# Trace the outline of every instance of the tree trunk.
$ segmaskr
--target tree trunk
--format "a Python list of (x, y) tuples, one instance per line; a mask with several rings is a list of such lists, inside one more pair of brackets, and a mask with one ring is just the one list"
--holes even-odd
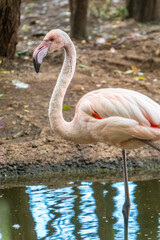
[(129, 14), (129, 16), (127, 17), (133, 18), (137, 21), (142, 22), (156, 21), (160, 20), (160, 0), (126, 0), (127, 9)]
[(4, 56), (9, 58), (13, 58), (16, 50), (17, 38), (18, 29), (20, 22), (20, 8), (21, 0), (0, 0), (0, 56)]
[(82, 39), (87, 38), (87, 33), (86, 29), (87, 21), (87, 16), (88, 0), (69, 0), (70, 4), (71, 18), (71, 36), (77, 39)]

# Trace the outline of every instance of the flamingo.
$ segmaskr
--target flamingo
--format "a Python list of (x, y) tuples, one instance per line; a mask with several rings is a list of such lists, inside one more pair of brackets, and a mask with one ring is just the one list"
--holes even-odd
[(64, 120), (62, 112), (63, 100), (74, 73), (76, 64), (76, 51), (73, 43), (67, 33), (59, 29), (54, 29), (47, 33), (42, 42), (35, 50), (33, 54), (33, 62), (35, 70), (38, 73), (44, 57), (49, 53), (61, 48), (64, 49), (64, 61), (49, 103), (49, 120), (52, 129), (65, 139), (82, 144), (87, 144), (99, 142), (108, 143), (122, 149), (123, 169), (125, 196), (125, 201), (122, 210), (124, 216), (128, 216), (129, 212), (130, 204), (126, 158), (126, 149), (134, 149), (147, 144), (160, 151), (160, 147), (154, 142), (160, 139), (160, 105), (148, 97), (136, 91), (119, 88), (109, 88), (92, 91), (84, 95), (77, 104), (74, 117), (72, 121), (68, 122)]

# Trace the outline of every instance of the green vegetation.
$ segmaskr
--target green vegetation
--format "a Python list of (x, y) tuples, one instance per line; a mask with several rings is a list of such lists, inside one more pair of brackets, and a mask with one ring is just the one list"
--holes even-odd
[(128, 13), (127, 9), (125, 5), (112, 6), (111, 4), (111, 0), (104, 0), (102, 1), (91, 1), (89, 5), (88, 14), (89, 16), (103, 19), (103, 20), (107, 19), (116, 18), (121, 18), (121, 19), (125, 18), (128, 14)]

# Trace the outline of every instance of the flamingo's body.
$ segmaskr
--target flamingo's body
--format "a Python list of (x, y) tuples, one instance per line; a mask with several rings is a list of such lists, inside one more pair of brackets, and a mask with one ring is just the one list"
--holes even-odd
[[(117, 88), (102, 89), (91, 92), (88, 93), (81, 98), (76, 107), (75, 116), (71, 122), (66, 122), (63, 118), (62, 112), (63, 100), (68, 86), (74, 74), (76, 62), (76, 53), (74, 45), (68, 35), (64, 32), (58, 29), (50, 31), (45, 37), (44, 40), (36, 49), (33, 55), (33, 59), (36, 72), (39, 72), (40, 65), (47, 53), (63, 47), (65, 53), (65, 57), (63, 65), (51, 98), (49, 108), (49, 116), (51, 127), (64, 138), (77, 143), (86, 143), (102, 142), (111, 144), (121, 148), (136, 148), (148, 142), (151, 143), (160, 139), (160, 105), (144, 95), (135, 91)], [(123, 150), (124, 170), (125, 168), (124, 174), (126, 202), (129, 207), (129, 201), (128, 186), (124, 152)]]
[[(72, 122), (70, 123), (75, 132), (74, 138), (71, 138), (71, 140), (81, 143), (89, 143), (100, 142), (109, 143), (118, 147), (123, 148), (136, 148), (143, 144), (142, 142), (138, 141), (138, 139), (150, 140), (155, 141), (160, 139), (160, 105), (155, 102), (146, 96), (134, 91), (123, 89), (118, 89), (111, 88), (107, 89), (102, 89), (90, 92), (82, 97), (78, 103), (76, 107), (76, 111), (75, 116)], [(70, 139), (70, 136), (67, 137)]]

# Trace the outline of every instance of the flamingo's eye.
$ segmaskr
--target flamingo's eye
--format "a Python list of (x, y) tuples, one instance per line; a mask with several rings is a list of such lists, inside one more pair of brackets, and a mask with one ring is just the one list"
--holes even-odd
[(51, 38), (50, 40), (51, 42), (54, 41), (54, 38)]

